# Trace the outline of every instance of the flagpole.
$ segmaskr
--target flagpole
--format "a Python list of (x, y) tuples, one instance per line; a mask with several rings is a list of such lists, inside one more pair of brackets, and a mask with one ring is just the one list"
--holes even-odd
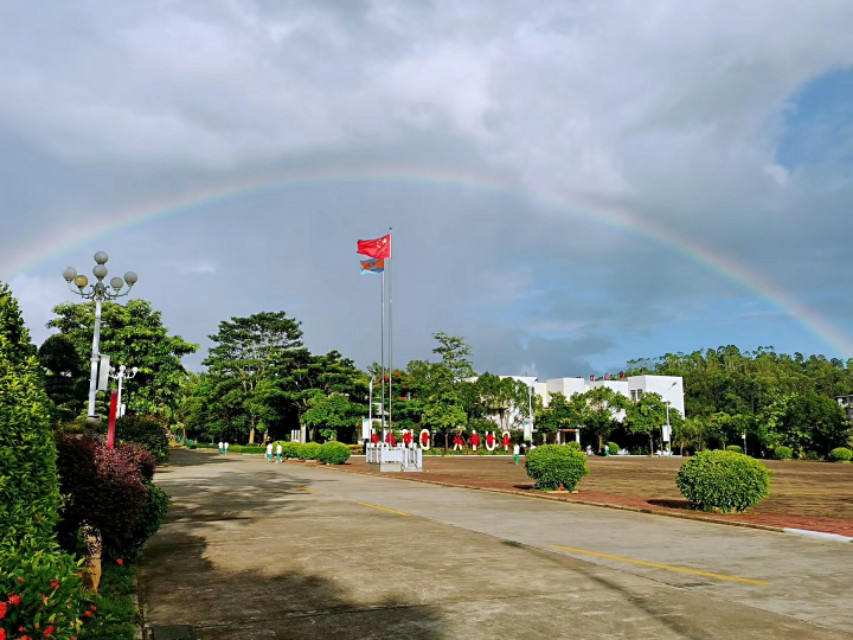
[[(388, 287), (388, 323), (389, 327), (388, 331), (389, 341), (389, 388), (388, 386), (389, 397), (388, 418), (389, 430), (393, 430), (392, 406), (393, 400), (393, 394), (392, 390), (393, 382), (393, 343), (392, 339), (393, 335), (392, 308), (392, 275), (391, 268), (392, 256), (389, 251), (388, 268), (388, 274), (389, 278)], [(389, 244), (392, 240), (391, 235), (393, 229), (389, 226)], [(393, 244), (391, 244), (393, 250)]]
[(381, 381), (382, 389), (380, 407), (381, 418), (382, 438), (380, 446), (384, 446), (386, 435), (385, 398), (385, 305), (385, 274), (383, 269), (381, 276), (381, 288), (380, 292), (381, 304), (381, 357), (380, 361), (381, 365)]

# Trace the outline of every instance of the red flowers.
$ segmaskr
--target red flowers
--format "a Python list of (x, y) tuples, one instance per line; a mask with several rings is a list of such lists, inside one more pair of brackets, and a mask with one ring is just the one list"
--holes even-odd
[(48, 625), (45, 629), (42, 635), (43, 635), (44, 638), (50, 638), (53, 634), (55, 630), (56, 629), (54, 625)]
[(59, 582), (55, 580), (51, 580), (50, 584), (53, 589), (57, 589), (60, 587), (60, 583)]
[(4, 618), (7, 612), (8, 607), (7, 603), (4, 602), (0, 602), (0, 619)]
[(1, 628), (0, 629), (0, 640), (6, 640), (6, 633), (5, 629)]
[(18, 578), (17, 576), (17, 581), (20, 583), (24, 583), (24, 578), (19, 576)]
[(117, 564), (120, 566), (122, 566), (124, 563), (123, 559), (119, 558), (117, 561)]
[(91, 618), (93, 614), (91, 611), (86, 611), (84, 614), (86, 618)]
[(90, 608), (90, 609), (92, 612), (96, 612), (97, 610), (97, 606), (93, 605)]

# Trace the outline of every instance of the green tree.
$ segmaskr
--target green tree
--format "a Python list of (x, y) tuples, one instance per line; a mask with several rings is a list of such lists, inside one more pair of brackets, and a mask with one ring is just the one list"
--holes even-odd
[(46, 391), (53, 405), (52, 417), (54, 424), (71, 421), (80, 415), (86, 404), (88, 390), (87, 379), (82, 369), (79, 355), (72, 341), (64, 334), (55, 334), (48, 337), (38, 349), (38, 360), (44, 374)]
[(364, 412), (364, 405), (351, 402), (346, 395), (338, 393), (326, 395), (319, 391), (308, 400), (308, 409), (302, 414), (302, 423), (309, 428), (317, 430), (324, 439), (346, 441), (350, 439)]
[(666, 424), (667, 408), (660, 395), (656, 393), (645, 393), (635, 402), (629, 403), (626, 412), (625, 423), (629, 432), (636, 435), (644, 435), (648, 437), (650, 455), (654, 454), (654, 435), (660, 432), (662, 425)]
[(254, 443), (258, 426), (264, 427), (277, 418), (292, 405), (291, 389), (284, 388), (275, 378), (281, 378), (292, 381), (295, 372), (308, 363), (310, 354), (303, 344), (301, 324), (282, 312), (260, 312), (247, 317), (232, 317), (230, 321), (220, 321), (217, 334), (208, 337), (215, 343), (203, 363), (208, 369), (211, 385), (205, 388), (212, 393), (207, 399), (211, 404), (209, 415), (216, 417), (221, 431), (225, 425), (247, 437), (250, 445)]
[(562, 429), (578, 428), (582, 421), (582, 404), (577, 400), (578, 396), (568, 399), (562, 393), (555, 393), (550, 395), (550, 401), (547, 408), (540, 409), (536, 416), (536, 425), (539, 432), (545, 434), (553, 434)]
[(441, 357), (441, 362), (450, 377), (456, 381), (463, 380), (474, 376), (475, 372), (470, 360), (471, 350), (461, 337), (448, 335), (444, 332), (439, 332), (432, 335), (439, 344), (432, 351)]
[[(180, 393), (188, 372), (181, 363), (181, 358), (196, 351), (199, 346), (185, 341), (179, 336), (170, 336), (162, 321), (160, 312), (152, 308), (148, 301), (139, 298), (130, 300), (124, 305), (108, 302), (103, 303), (100, 339), (100, 353), (110, 356), (112, 365), (138, 366), (139, 373), (127, 387), (123, 397), (130, 413), (154, 414), (170, 419), (181, 400)], [(81, 304), (63, 303), (54, 308), (55, 318), (48, 323), (48, 327), (56, 329), (73, 344), (80, 360), (74, 380), (88, 388), (89, 363), (94, 325), (95, 302)], [(106, 414), (108, 398), (101, 398), (99, 408), (101, 413)]]
[(624, 396), (607, 387), (602, 386), (591, 389), (583, 394), (578, 395), (580, 407), (580, 418), (585, 428), (598, 437), (598, 451), (602, 451), (604, 439), (608, 437), (614, 428), (616, 414), (626, 409), (628, 404), (628, 399)]

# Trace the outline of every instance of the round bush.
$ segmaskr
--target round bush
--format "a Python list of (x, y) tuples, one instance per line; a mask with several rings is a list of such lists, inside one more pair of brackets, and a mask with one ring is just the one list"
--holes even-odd
[(576, 441), (570, 441), (564, 445), (570, 448), (575, 450), (580, 451), (581, 447), (580, 443)]
[(743, 454), (743, 449), (741, 446), (737, 445), (729, 445), (726, 447), (726, 451), (741, 454)]
[(842, 462), (849, 462), (853, 457), (853, 453), (850, 449), (843, 447), (839, 447), (834, 449), (830, 452), (829, 456), (833, 461)]
[(329, 441), (321, 445), (318, 459), (325, 464), (330, 465), (339, 465), (343, 464), (349, 459), (351, 454), (348, 446), (343, 443), (335, 441)]
[(548, 491), (557, 490), (562, 486), (568, 491), (573, 491), (583, 476), (588, 473), (586, 466), (586, 456), (573, 447), (558, 445), (543, 445), (527, 453), (525, 465), (528, 476), (533, 479), (535, 488)]
[(608, 442), (607, 445), (609, 452), (611, 456), (614, 456), (618, 455), (620, 448), (618, 444), (613, 442)]
[(763, 464), (745, 455), (730, 451), (707, 450), (699, 452), (682, 466), (677, 474), (676, 483), (683, 496), (689, 501), (693, 508), (709, 511), (719, 511), (725, 513), (732, 511), (743, 511), (759, 503), (769, 494), (771, 473)]
[(283, 452), (283, 457), (290, 459), (296, 459), (301, 457), (299, 452), (302, 446), (302, 443), (292, 441), (282, 442)]
[(311, 442), (302, 444), (298, 452), (299, 457), (304, 460), (315, 460), (318, 458), (321, 448), (321, 444), (314, 442)]
[(779, 460), (791, 460), (793, 453), (792, 448), (784, 446), (780, 446), (775, 448), (775, 457)]

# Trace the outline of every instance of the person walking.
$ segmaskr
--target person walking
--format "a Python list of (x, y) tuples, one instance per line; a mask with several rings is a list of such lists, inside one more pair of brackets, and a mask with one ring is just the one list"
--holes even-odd
[(221, 440), (220, 442), (219, 440), (218, 445), (219, 454), (222, 455), (224, 451), (224, 444)]
[(270, 441), (266, 447), (266, 459), (268, 463), (272, 462), (273, 452), (273, 445)]
[(282, 462), (282, 458), (283, 448), (281, 442), (278, 442), (276, 446), (276, 463), (280, 463)]
[(224, 455), (228, 456), (229, 445), (228, 441), (225, 441), (224, 444)]
[(520, 456), (520, 447), (518, 443), (517, 443), (513, 445), (513, 456), (515, 464), (517, 465), (519, 464)]

